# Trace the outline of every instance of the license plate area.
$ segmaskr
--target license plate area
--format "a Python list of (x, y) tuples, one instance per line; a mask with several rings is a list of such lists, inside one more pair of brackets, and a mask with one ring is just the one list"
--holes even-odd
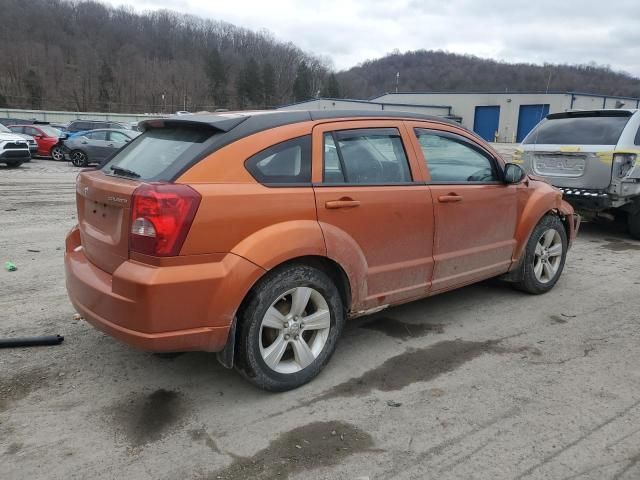
[(551, 154), (547, 155), (543, 154), (536, 154), (534, 157), (533, 168), (535, 173), (540, 175), (562, 177), (579, 177), (584, 175), (586, 166), (586, 158), (583, 156), (571, 155), (557, 155)]

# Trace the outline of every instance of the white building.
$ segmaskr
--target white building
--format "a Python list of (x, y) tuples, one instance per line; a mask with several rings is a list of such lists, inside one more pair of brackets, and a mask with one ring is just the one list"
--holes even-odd
[(397, 93), (387, 93), (368, 100), (329, 99), (319, 98), (280, 107), (280, 109), (354, 109), (389, 110), (428, 114), (450, 118), (458, 121), (464, 126), (477, 133), (488, 141), (509, 142), (520, 142), (533, 127), (547, 114), (577, 109), (619, 108), (640, 108), (640, 98), (613, 96), (573, 92), (553, 92), (545, 93), (535, 92), (521, 93), (499, 92), (401, 92)]

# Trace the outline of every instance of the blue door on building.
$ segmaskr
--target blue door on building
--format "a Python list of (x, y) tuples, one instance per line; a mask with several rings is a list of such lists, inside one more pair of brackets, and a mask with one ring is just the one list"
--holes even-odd
[(532, 105), (521, 105), (519, 111), (517, 131), (517, 142), (519, 143), (523, 141), (526, 136), (549, 112), (549, 104), (536, 104)]
[(495, 141), (495, 137), (499, 126), (500, 106), (475, 106), (474, 125), (473, 130), (484, 139), (491, 142)]

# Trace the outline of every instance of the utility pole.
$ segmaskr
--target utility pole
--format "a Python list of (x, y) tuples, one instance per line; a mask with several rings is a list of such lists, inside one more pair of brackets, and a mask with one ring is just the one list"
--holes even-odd
[(398, 71), (396, 74), (396, 84), (395, 91), (396, 95), (398, 93), (398, 89), (400, 73)]

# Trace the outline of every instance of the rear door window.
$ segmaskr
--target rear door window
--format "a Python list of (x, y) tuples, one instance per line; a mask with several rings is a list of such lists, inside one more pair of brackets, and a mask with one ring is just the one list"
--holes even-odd
[(85, 135), (88, 139), (95, 140), (106, 141), (107, 139), (108, 132), (106, 131), (94, 131)]
[(252, 176), (259, 182), (266, 185), (290, 184), (309, 184), (311, 180), (311, 143), (310, 136), (303, 136), (277, 144), (258, 153), (247, 160), (245, 166)]
[(110, 131), (110, 140), (115, 143), (126, 143), (129, 139), (130, 138), (120, 132), (116, 132), (112, 131), (111, 133)]
[(615, 116), (593, 116), (558, 118), (547, 119), (541, 123), (527, 136), (523, 142), (525, 144), (581, 145), (616, 145), (630, 117), (617, 115)]
[(149, 181), (167, 181), (171, 180), (205, 152), (209, 139), (216, 135), (216, 131), (209, 128), (170, 127), (165, 128), (153, 128), (148, 130), (129, 143), (105, 164), (101, 168), (106, 174), (113, 175), (117, 174), (111, 167), (118, 167), (135, 173), (134, 178)]
[(97, 127), (95, 127), (89, 122), (74, 122), (72, 125), (73, 130), (78, 131), (83, 131), (90, 130)]
[(399, 131), (394, 128), (372, 128), (330, 132), (324, 135), (324, 183), (341, 183), (367, 185), (386, 184), (403, 184), (412, 182), (408, 161)]

